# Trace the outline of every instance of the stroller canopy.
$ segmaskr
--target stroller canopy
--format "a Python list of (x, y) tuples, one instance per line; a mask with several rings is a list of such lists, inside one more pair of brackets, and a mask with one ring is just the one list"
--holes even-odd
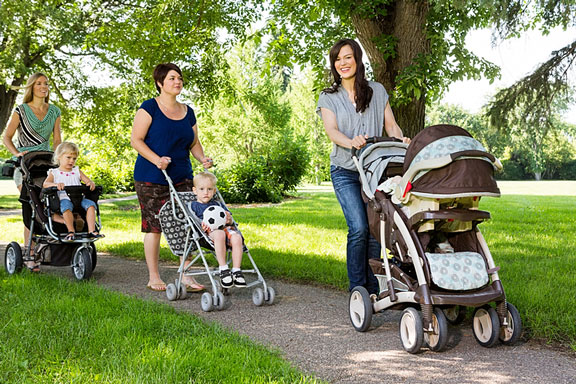
[(499, 161), (486, 151), (482, 144), (473, 138), (465, 129), (452, 125), (434, 125), (426, 128), (414, 137), (407, 151), (404, 166), (404, 176), (409, 179), (405, 181), (411, 184), (409, 191), (417, 195), (440, 198), (445, 197), (472, 196), (500, 196), (500, 191), (493, 176), (494, 169), (499, 167)]

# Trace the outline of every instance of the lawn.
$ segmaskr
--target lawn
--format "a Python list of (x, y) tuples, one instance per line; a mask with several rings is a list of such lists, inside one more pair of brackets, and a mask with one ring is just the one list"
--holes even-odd
[(179, 312), (167, 305), (127, 297), (121, 294), (103, 289), (94, 283), (74, 283), (69, 280), (47, 275), (31, 276), (28, 272), (9, 278), (3, 269), (0, 273), (0, 383), (151, 383), (231, 383), (317, 383), (316, 379), (305, 376), (280, 357), (280, 353), (255, 344), (245, 337), (226, 331), (214, 323), (208, 324), (193, 316)]

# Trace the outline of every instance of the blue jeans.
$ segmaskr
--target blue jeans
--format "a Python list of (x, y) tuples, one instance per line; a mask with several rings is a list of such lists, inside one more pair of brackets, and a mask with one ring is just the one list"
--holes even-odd
[[(74, 206), (73, 205), (72, 201), (68, 199), (62, 199), (64, 200), (60, 200), (60, 209), (62, 213), (62, 214), (66, 211), (68, 210), (73, 211)], [(84, 198), (81, 202), (81, 207), (87, 212), (88, 208), (92, 207), (96, 208), (96, 204), (91, 200)]]
[(347, 267), (350, 291), (357, 286), (363, 286), (367, 289), (369, 293), (378, 293), (378, 283), (368, 263), (369, 258), (380, 258), (381, 246), (377, 241), (370, 233), (368, 220), (366, 212), (366, 205), (363, 200), (361, 194), (361, 184), (359, 178), (359, 173), (335, 166), (331, 166), (331, 177), (336, 196), (342, 208), (348, 228), (347, 243)]

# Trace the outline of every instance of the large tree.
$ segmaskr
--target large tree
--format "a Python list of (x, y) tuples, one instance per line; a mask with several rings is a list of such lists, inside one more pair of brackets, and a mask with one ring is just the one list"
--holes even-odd
[(270, 47), (277, 53), (275, 57), (284, 62), (294, 61), (304, 64), (312, 63), (326, 86), (326, 55), (330, 47), (337, 39), (345, 37), (356, 37), (363, 45), (371, 65), (374, 79), (384, 85), (391, 95), (392, 105), (397, 119), (406, 135), (413, 136), (424, 127), (425, 103), (438, 99), (450, 82), (467, 78), (478, 78), (482, 75), (492, 80), (498, 73), (497, 68), (492, 64), (474, 55), (465, 48), (465, 37), (471, 29), (489, 26), (491, 13), (480, 1), (433, 0), (429, 1), (403, 0), (344, 0), (311, 2), (296, 0), (278, 0), (272, 3), (270, 29), (277, 38)]
[(4, 129), (15, 102), (19, 89), (30, 74), (39, 70), (46, 72), (52, 80), (52, 88), (60, 97), (62, 104), (68, 104), (67, 100), (73, 100), (86, 91), (84, 87), (86, 81), (91, 79), (94, 69), (108, 76), (113, 74), (121, 80), (150, 79), (152, 69), (158, 62), (173, 61), (182, 65), (187, 80), (194, 86), (187, 87), (195, 93), (218, 86), (218, 69), (225, 63), (221, 58), (231, 41), (243, 35), (248, 25), (258, 17), (258, 8), (246, 2), (240, 3), (233, 0), (217, 2), (194, 1), (178, 2), (171, 0), (95, 0), (91, 1), (29, 0), (24, 4), (19, 0), (2, 0), (0, 4), (0, 135)]
[[(574, 72), (576, 65), (576, 39), (562, 48), (551, 52), (549, 59), (510, 87), (499, 91), (488, 106), (487, 114), (490, 118), (492, 125), (502, 130), (515, 131), (519, 130), (528, 133), (529, 148), (534, 155), (532, 170), (538, 179), (543, 168), (543, 162), (541, 156), (543, 152), (542, 146), (548, 134), (558, 130), (558, 114), (564, 112), (574, 100), (574, 84), (570, 83), (570, 74)], [(576, 26), (576, 0), (541, 0), (535, 1), (499, 0), (492, 1), (497, 30), (500, 38), (514, 37), (528, 28), (540, 28), (545, 35), (554, 27), (566, 28)]]

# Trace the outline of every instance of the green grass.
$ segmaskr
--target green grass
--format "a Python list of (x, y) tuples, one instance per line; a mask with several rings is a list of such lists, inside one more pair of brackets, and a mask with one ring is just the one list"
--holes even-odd
[[(480, 226), (497, 264), (502, 268), (500, 274), (509, 300), (519, 309), (526, 329), (531, 336), (555, 343), (560, 343), (576, 350), (576, 280), (573, 273), (576, 262), (576, 237), (572, 234), (576, 225), (576, 196), (540, 196), (506, 195), (499, 199), (482, 199), (481, 208), (491, 212), (494, 219)], [(345, 258), (346, 224), (339, 206), (332, 192), (310, 192), (278, 205), (232, 209), (258, 266), (266, 277), (276, 277), (309, 283), (318, 283), (344, 290), (347, 286)], [(102, 205), (102, 216), (107, 237), (98, 243), (98, 249), (130, 257), (143, 258), (142, 235), (139, 231), (140, 216), (136, 201), (123, 201)], [(22, 240), (21, 225), (11, 225), (22, 222), (20, 218), (0, 218), (0, 223), (5, 230), (1, 235), (3, 239)], [(167, 260), (177, 260), (163, 242), (161, 257)]]
[(69, 280), (46, 275), (32, 276), (28, 273), (8, 277), (3, 270), (0, 275), (0, 382), (9, 383), (312, 383), (317, 381), (300, 373), (281, 358), (279, 352), (264, 348), (237, 334), (226, 331), (214, 323), (206, 324), (194, 316), (178, 312), (167, 305), (132, 298), (101, 288), (95, 283), (74, 283)]
[(482, 208), (491, 211), (493, 219), (481, 227), (496, 262), (501, 268), (500, 276), (503, 282), (508, 300), (517, 306), (525, 323), (534, 336), (552, 341), (570, 345), (576, 351), (576, 280), (574, 274), (576, 263), (576, 237), (573, 232), (576, 227), (576, 197), (555, 197), (514, 195), (496, 199), (487, 199), (482, 202)]
[(0, 209), (18, 209), (21, 207), (21, 203), (18, 200), (18, 195), (0, 195)]

